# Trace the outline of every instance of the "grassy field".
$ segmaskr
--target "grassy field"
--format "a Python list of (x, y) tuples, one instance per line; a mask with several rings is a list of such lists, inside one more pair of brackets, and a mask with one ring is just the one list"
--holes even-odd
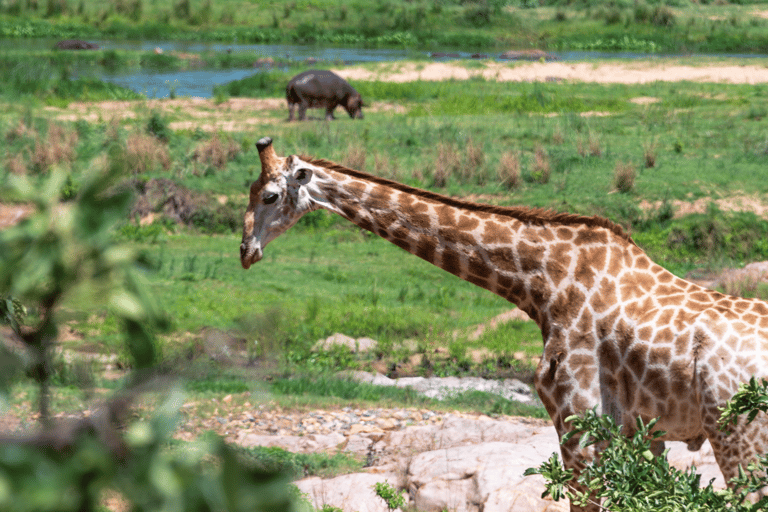
[(764, 2), (696, 2), (688, 0), (665, 2), (648, 1), (582, 2), (511, 0), (464, 1), (460, 0), (397, 2), (393, 0), (370, 2), (355, 0), (335, 0), (331, 2), (284, 0), (257, 2), (246, 0), (228, 0), (216, 2), (209, 0), (124, 0), (106, 3), (89, 0), (50, 0), (31, 2), (7, 2), (0, 9), (0, 35), (11, 38), (162, 39), (213, 41), (229, 43), (286, 43), (419, 48), (424, 49), (461, 48), (474, 53), (532, 47), (553, 50), (579, 50), (661, 52), (764, 52), (768, 43), (768, 23)]
[[(474, 375), (529, 378), (541, 345), (540, 333), (531, 322), (511, 322), (470, 342), (470, 331), (511, 307), (507, 302), (449, 275), (332, 215), (317, 211), (267, 248), (264, 261), (245, 272), (239, 265), (238, 248), (247, 187), (261, 172), (253, 141), (271, 135), (280, 154), (310, 154), (446, 194), (504, 205), (521, 204), (607, 217), (625, 226), (653, 259), (679, 275), (768, 259), (768, 222), (753, 212), (735, 213), (717, 203), (762, 200), (768, 189), (763, 173), (768, 159), (764, 86), (658, 82), (640, 85), (603, 85), (583, 83), (505, 83), (489, 80), (395, 83), (378, 80), (353, 83), (371, 104), (362, 123), (341, 116), (337, 122), (286, 123), (283, 102), (259, 112), (255, 129), (211, 132), (198, 127), (221, 112), (232, 98), (278, 99), (290, 71), (265, 74), (220, 88), (210, 106), (198, 111), (183, 105), (166, 109), (141, 99), (126, 108), (132, 115), (63, 120), (69, 101), (136, 97), (132, 93), (54, 74), (44, 82), (16, 71), (5, 75), (4, 109), (0, 117), (0, 145), (5, 156), (0, 183), (20, 174), (41, 185), (54, 169), (69, 175), (62, 199), (75, 197), (84, 172), (105, 166), (121, 169), (127, 182), (146, 203), (116, 228), (117, 240), (143, 255), (151, 284), (170, 321), (169, 330), (159, 333), (163, 365), (203, 386), (192, 391), (231, 392), (226, 374), (276, 382), (303, 375), (310, 379), (301, 392), (287, 388), (286, 394), (323, 393), (342, 403), (371, 393), (312, 385), (319, 376), (342, 369), (379, 370), (394, 375)], [(64, 347), (118, 355), (121, 365), (130, 364), (118, 323), (109, 309), (73, 292), (60, 316), (74, 334)], [(312, 350), (316, 341), (337, 332), (379, 340), (379, 348), (368, 354)], [(246, 373), (211, 362), (211, 339), (222, 339), (241, 356)], [(63, 387), (82, 382), (83, 374), (61, 361)], [(479, 407), (486, 412), (511, 411), (509, 404), (491, 402)], [(704, 204), (700, 212), (683, 215), (682, 205)], [(0, 202), (13, 203), (16, 197), (4, 186)], [(155, 223), (139, 226), (138, 219), (151, 213)], [(165, 206), (170, 197), (181, 207), (172, 211)]]

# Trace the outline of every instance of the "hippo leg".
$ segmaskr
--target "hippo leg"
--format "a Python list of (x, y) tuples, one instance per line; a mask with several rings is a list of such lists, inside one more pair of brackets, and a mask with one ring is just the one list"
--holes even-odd
[(288, 102), (289, 113), (289, 117), (288, 121), (293, 121), (294, 119), (294, 111), (296, 103)]
[(325, 119), (328, 121), (334, 120), (335, 118), (334, 114), (335, 106), (328, 106), (326, 109), (326, 114)]
[(299, 113), (299, 120), (302, 121), (306, 119), (306, 111), (308, 107), (307, 103), (303, 101), (299, 104), (298, 115)]

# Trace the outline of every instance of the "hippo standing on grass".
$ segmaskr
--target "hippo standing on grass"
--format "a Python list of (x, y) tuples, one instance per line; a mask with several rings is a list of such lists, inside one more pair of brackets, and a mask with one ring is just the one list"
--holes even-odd
[(307, 108), (326, 108), (326, 120), (334, 119), (333, 111), (339, 105), (346, 109), (352, 119), (363, 118), (362, 108), (363, 102), (359, 93), (346, 81), (331, 71), (325, 70), (308, 70), (293, 77), (289, 82), (286, 88), (286, 95), (289, 111), (289, 121), (294, 120), (294, 108), (297, 104), (299, 108), (298, 120), (304, 120)]

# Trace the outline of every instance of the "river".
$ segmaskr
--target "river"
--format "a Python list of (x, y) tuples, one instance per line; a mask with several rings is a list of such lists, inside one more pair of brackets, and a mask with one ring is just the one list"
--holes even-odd
[[(314, 59), (318, 61), (318, 66), (329, 67), (337, 63), (348, 64), (430, 58), (430, 52), (402, 49), (370, 49), (292, 45), (232, 44), (145, 40), (141, 41), (93, 40), (102, 49), (111, 49), (192, 53), (213, 52), (246, 52), (260, 56), (286, 59), (299, 62)], [(214, 86), (238, 80), (259, 72), (257, 68), (250, 67), (241, 69), (200, 69), (171, 71), (139, 70), (134, 69), (127, 72), (109, 72), (101, 69), (97, 77), (105, 81), (126, 87), (152, 98), (165, 98), (173, 95), (181, 97), (212, 97)], [(590, 61), (620, 58), (624, 59), (672, 57), (681, 56), (626, 52), (564, 51), (566, 52), (547, 52), (559, 61)], [(22, 41), (16, 40), (0, 41), (0, 49), (13, 47), (17, 48), (21, 44), (31, 49), (52, 48), (56, 40), (41, 39)], [(474, 53), (441, 48), (442, 56), (434, 60), (469, 59)], [(478, 53), (487, 54), (488, 58), (499, 60), (499, 54), (478, 49)], [(719, 55), (736, 58), (766, 57), (765, 55)]]

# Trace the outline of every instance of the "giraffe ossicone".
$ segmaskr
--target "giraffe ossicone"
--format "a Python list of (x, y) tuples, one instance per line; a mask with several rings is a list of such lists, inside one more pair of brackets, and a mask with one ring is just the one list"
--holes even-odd
[[(240, 253), (245, 270), (262, 258), (264, 247), (298, 221), (303, 214), (323, 207), (445, 270), (505, 298), (526, 312), (541, 328), (544, 354), (535, 372), (535, 387), (561, 437), (570, 429), (565, 418), (592, 408), (603, 414), (610, 414), (630, 435), (638, 417), (646, 421), (659, 417), (656, 429), (667, 432), (660, 440), (684, 440), (695, 450), (708, 438), (726, 481), (737, 475), (739, 466), (768, 451), (768, 417), (762, 413), (749, 426), (742, 421), (728, 433), (718, 430), (719, 410), (751, 376), (768, 378), (768, 302), (719, 294), (679, 278), (652, 261), (619, 226), (605, 219), (520, 207), (501, 207), (472, 203), (404, 185), (319, 159), (293, 155), (279, 158), (268, 137), (257, 142), (263, 173), (251, 186)], [(560, 447), (565, 466), (579, 471), (595, 455), (593, 447), (581, 449), (575, 436)], [(653, 450), (660, 454), (664, 444), (657, 442)]]

